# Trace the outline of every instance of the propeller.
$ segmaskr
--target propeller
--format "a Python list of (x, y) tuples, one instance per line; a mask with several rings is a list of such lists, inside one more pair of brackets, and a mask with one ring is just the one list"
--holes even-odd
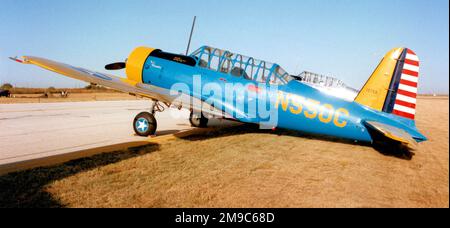
[(105, 69), (108, 70), (120, 70), (126, 68), (126, 62), (115, 62), (117, 63), (112, 63), (105, 66)]

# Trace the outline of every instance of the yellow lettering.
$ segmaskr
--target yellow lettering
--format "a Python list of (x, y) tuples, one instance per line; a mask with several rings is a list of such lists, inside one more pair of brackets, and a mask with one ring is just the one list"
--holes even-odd
[[(324, 104), (321, 108), (320, 101), (309, 99), (305, 101), (304, 97), (288, 94), (282, 93), (284, 92), (279, 92), (277, 97), (276, 106), (278, 109), (281, 104), (281, 110), (285, 111), (289, 110), (292, 114), (296, 115), (303, 112), (305, 117), (310, 119), (314, 119), (318, 117), (321, 122), (328, 124), (333, 120), (334, 125), (342, 128), (347, 125), (347, 121), (340, 118), (344, 116), (349, 116), (349, 111), (343, 108), (340, 108), (334, 111), (334, 107), (330, 104)], [(305, 109), (302, 107), (305, 105)]]
[(291, 98), (291, 103), (292, 103), (290, 108), (289, 108), (291, 113), (296, 115), (301, 113), (303, 109), (302, 103), (301, 105), (300, 100), (300, 99), (304, 99), (303, 98), (298, 96), (294, 96), (292, 97)]
[[(324, 123), (330, 123), (333, 118), (333, 113), (334, 109), (332, 105), (328, 104), (324, 104), (319, 115), (319, 120)], [(327, 114), (327, 117), (325, 118), (324, 119), (324, 114)]]
[(336, 110), (334, 119), (334, 123), (337, 127), (341, 127), (342, 128), (346, 126), (347, 125), (347, 121), (343, 121), (339, 122), (339, 118), (341, 115), (341, 114), (345, 116), (349, 116), (349, 111), (343, 108), (340, 108)]
[(312, 119), (316, 118), (317, 116), (317, 112), (318, 106), (320, 103), (320, 102), (315, 100), (309, 99), (305, 102), (307, 109), (311, 112), (305, 111), (304, 113), (305, 117)]
[(288, 106), (289, 102), (289, 94), (285, 95), (281, 92), (278, 93), (278, 98), (276, 103), (276, 107), (278, 107), (280, 103), (281, 100), (281, 105), (283, 110), (286, 111), (287, 111)]

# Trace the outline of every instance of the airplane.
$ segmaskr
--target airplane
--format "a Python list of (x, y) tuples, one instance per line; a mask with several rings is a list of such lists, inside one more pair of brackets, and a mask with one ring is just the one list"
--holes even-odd
[[(26, 56), (11, 59), (24, 64), (32, 64), (72, 78), (107, 87), (134, 95), (150, 98), (154, 101), (149, 112), (141, 112), (133, 119), (133, 129), (138, 136), (148, 136), (155, 135), (157, 127), (155, 113), (171, 106), (190, 109), (190, 121), (193, 127), (206, 127), (209, 118), (219, 118), (260, 125), (265, 128), (279, 128), (295, 130), (315, 135), (323, 135), (363, 142), (391, 141), (401, 145), (412, 146), (427, 139), (415, 126), (415, 114), (418, 78), (419, 74), (419, 58), (411, 49), (402, 47), (392, 49), (386, 54), (355, 98), (350, 101), (326, 94), (311, 86), (295, 79), (277, 64), (208, 46), (203, 46), (188, 55), (170, 53), (162, 50), (148, 47), (139, 47), (133, 50), (125, 62), (113, 63), (105, 66), (105, 70), (115, 70), (126, 69), (126, 78), (101, 73), (38, 57)], [(229, 88), (234, 87), (235, 91), (229, 92)]]

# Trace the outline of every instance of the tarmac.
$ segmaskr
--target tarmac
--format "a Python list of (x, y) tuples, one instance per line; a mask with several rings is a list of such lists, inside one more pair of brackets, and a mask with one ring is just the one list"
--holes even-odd
[[(83, 102), (51, 103), (7, 104), (0, 104), (0, 174), (38, 166), (51, 164), (103, 152), (148, 144), (153, 139), (149, 138), (136, 136), (133, 130), (132, 121), (137, 114), (143, 111), (149, 111), (152, 102), (144, 99), (135, 101), (105, 101)], [(166, 136), (192, 129), (189, 122), (189, 110), (170, 109), (156, 114), (158, 124), (157, 137)]]

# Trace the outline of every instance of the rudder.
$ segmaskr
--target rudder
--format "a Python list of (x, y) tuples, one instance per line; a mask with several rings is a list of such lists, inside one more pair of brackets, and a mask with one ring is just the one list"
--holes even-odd
[(396, 115), (410, 120), (414, 120), (415, 114), (417, 90), (417, 86), (419, 73), (419, 60), (416, 54), (411, 50), (407, 48), (394, 48), (386, 54), (355, 99), (356, 102), (376, 110)]

